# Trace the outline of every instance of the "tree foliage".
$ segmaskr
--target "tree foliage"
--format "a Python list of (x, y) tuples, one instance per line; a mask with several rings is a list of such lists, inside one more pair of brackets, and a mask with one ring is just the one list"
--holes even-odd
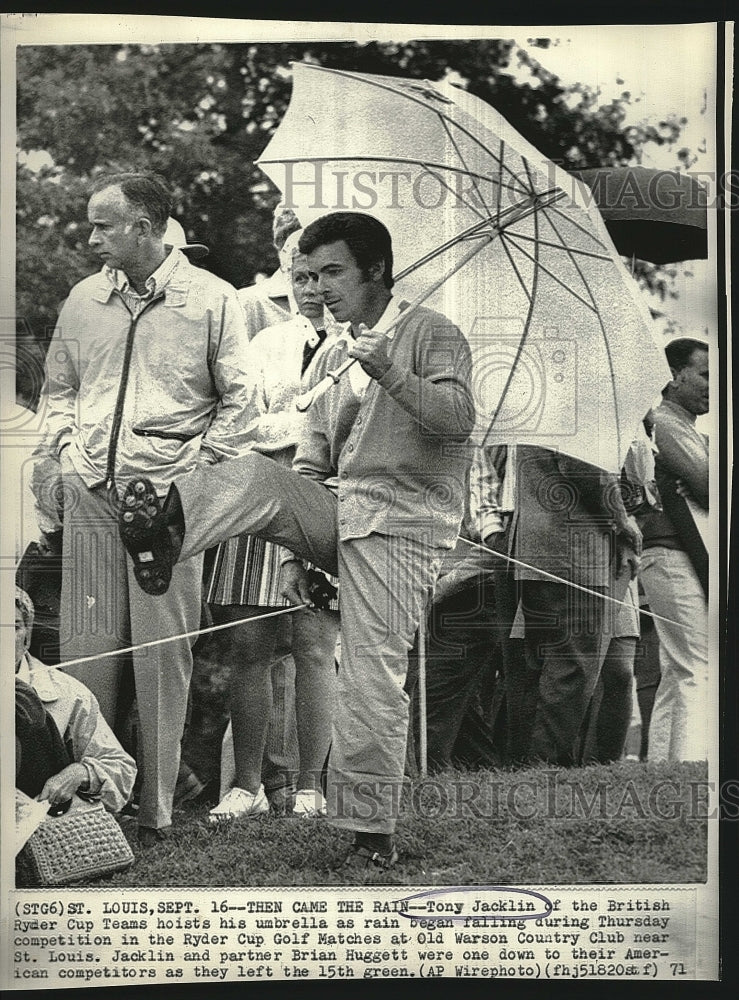
[[(47, 339), (59, 306), (71, 285), (97, 266), (87, 247), (86, 204), (90, 180), (100, 173), (123, 169), (154, 169), (167, 177), (175, 192), (175, 212), (189, 235), (212, 248), (204, 265), (238, 287), (251, 283), (258, 272), (270, 272), (278, 265), (271, 239), (271, 216), (278, 194), (255, 163), (283, 115), (291, 93), (291, 61), (309, 61), (335, 68), (439, 80), (451, 72), (478, 96), (492, 104), (525, 137), (551, 159), (570, 169), (637, 162), (644, 143), (676, 142), (681, 122), (669, 119), (657, 126), (623, 127), (629, 96), (600, 106), (595, 92), (582, 83), (569, 88), (509, 40), (446, 41), (240, 44), (86, 45), (27, 47), (18, 49), (18, 76), (17, 311), (40, 343)], [(529, 74), (527, 83), (516, 79), (510, 64), (514, 57)], [(643, 279), (656, 288), (659, 277), (645, 268)], [(39, 168), (40, 151), (48, 152), (47, 165)], [(546, 40), (535, 40), (531, 46), (546, 47)]]

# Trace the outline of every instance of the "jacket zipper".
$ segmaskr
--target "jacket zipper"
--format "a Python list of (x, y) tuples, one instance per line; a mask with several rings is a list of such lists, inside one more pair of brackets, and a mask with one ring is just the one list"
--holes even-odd
[(113, 489), (115, 482), (114, 472), (118, 441), (122, 423), (123, 410), (130, 371), (130, 362), (132, 354), (136, 328), (139, 320), (147, 310), (157, 302), (164, 298), (163, 293), (147, 303), (137, 316), (133, 317), (128, 331), (123, 363), (122, 375), (115, 407), (107, 458), (106, 473), (106, 486), (109, 492)]

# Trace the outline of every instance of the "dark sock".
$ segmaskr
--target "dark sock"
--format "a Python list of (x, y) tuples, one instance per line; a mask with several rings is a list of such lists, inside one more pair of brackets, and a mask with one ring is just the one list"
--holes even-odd
[(163, 511), (166, 517), (168, 528), (172, 539), (175, 561), (178, 557), (183, 543), (185, 531), (185, 523), (184, 514), (178, 489), (172, 482), (163, 506)]
[(355, 832), (355, 846), (361, 846), (385, 856), (390, 855), (393, 849), (393, 838), (391, 834), (379, 834), (360, 832)]
[(184, 514), (178, 489), (174, 483), (171, 483), (163, 505), (163, 511), (166, 517), (168, 525), (181, 528), (183, 533), (185, 524), (184, 518)]

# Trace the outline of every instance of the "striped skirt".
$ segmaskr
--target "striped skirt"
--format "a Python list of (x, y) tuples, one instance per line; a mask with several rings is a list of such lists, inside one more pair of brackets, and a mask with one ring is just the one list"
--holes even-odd
[[(221, 542), (214, 551), (212, 558), (207, 560), (204, 578), (204, 596), (207, 603), (219, 605), (236, 605), (270, 607), (288, 607), (291, 603), (280, 595), (279, 588), (281, 565), (287, 551), (283, 547), (246, 533)], [(330, 602), (331, 610), (338, 610), (338, 597)], [(336, 577), (328, 577), (333, 586), (339, 586)], [(311, 569), (312, 563), (305, 563)]]

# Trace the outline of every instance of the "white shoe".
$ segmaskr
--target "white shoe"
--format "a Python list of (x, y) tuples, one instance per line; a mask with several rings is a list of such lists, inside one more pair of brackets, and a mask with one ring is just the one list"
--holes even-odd
[(234, 819), (246, 817), (252, 818), (269, 812), (269, 804), (265, 794), (264, 788), (261, 784), (256, 794), (251, 793), (244, 789), (237, 787), (231, 788), (218, 805), (210, 810), (208, 819), (210, 824), (216, 824), (230, 821)]
[(303, 789), (296, 792), (293, 814), (303, 817), (314, 817), (325, 816), (327, 811), (326, 802), (324, 797), (320, 791), (315, 791), (311, 789)]

